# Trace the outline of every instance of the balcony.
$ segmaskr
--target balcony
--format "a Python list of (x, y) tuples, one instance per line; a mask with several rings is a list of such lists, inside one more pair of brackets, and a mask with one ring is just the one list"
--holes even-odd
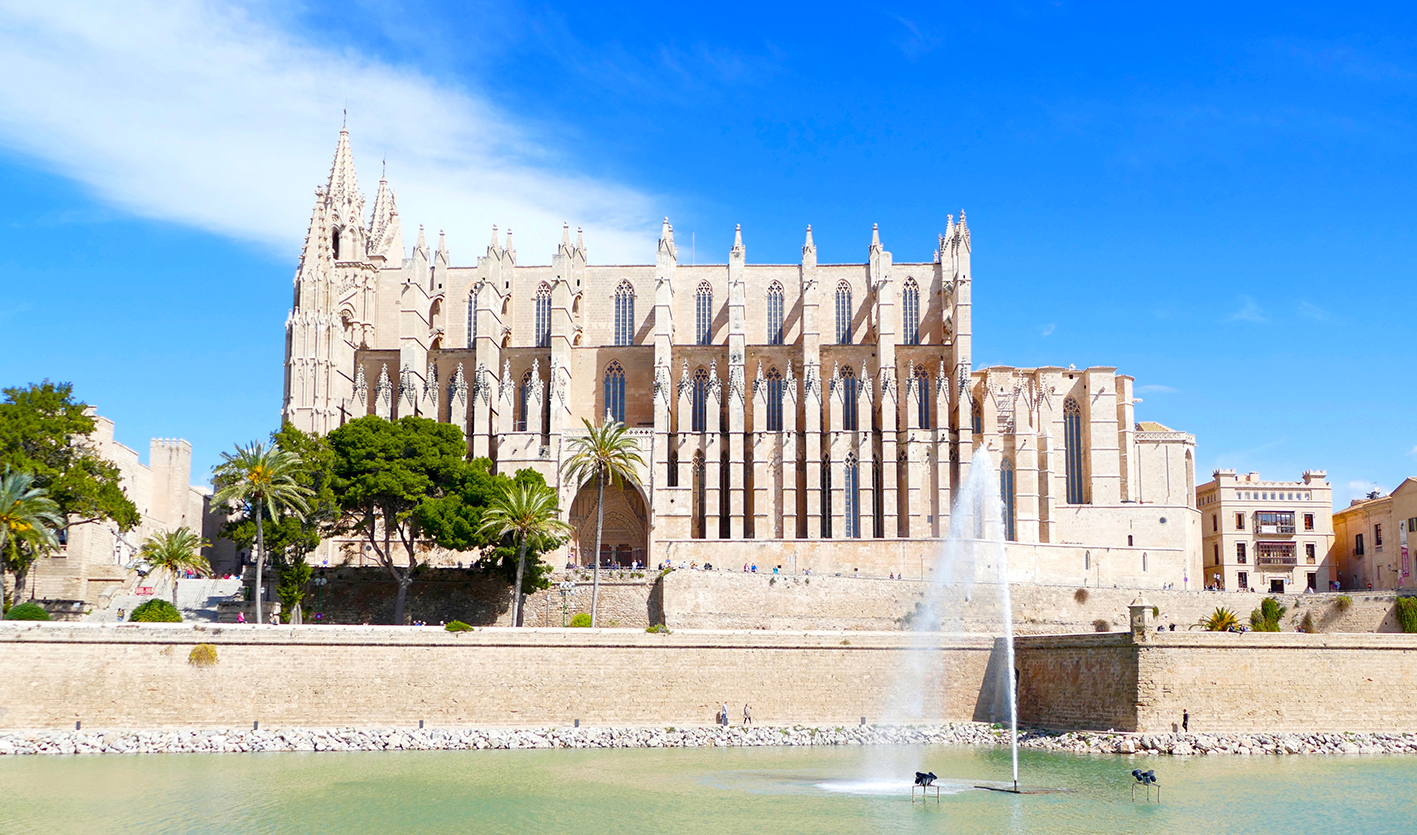
[(1295, 544), (1291, 542), (1258, 542), (1256, 546), (1256, 566), (1296, 566), (1298, 561)]
[(1254, 521), (1255, 531), (1262, 535), (1292, 535), (1296, 533), (1295, 516), (1293, 512), (1262, 511), (1256, 513)]
[(1292, 566), (1297, 565), (1297, 558), (1293, 556), (1275, 555), (1260, 555), (1257, 560), (1257, 564), (1263, 566)]

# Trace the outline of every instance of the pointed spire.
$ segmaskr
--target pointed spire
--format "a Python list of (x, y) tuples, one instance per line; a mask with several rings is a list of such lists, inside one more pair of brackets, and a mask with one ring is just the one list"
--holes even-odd
[[(332, 204), (337, 205), (351, 200), (361, 202), (347, 128), (342, 127), (327, 184), (327, 195)], [(359, 212), (362, 216), (362, 205)]]
[(741, 232), (741, 224), (735, 224), (735, 235), (733, 247), (733, 250), (738, 251), (743, 250), (743, 244)]
[(513, 241), (513, 234), (511, 229), (509, 228), (506, 235), (506, 242), (505, 251), (514, 258), (516, 250)]
[(500, 244), (498, 234), (498, 227), (494, 224), (492, 227), (492, 236), (488, 251), (489, 256), (494, 254), (500, 250)]
[(804, 246), (804, 251), (815, 248), (811, 225), (809, 224), (806, 229), (806, 234)]
[(878, 250), (881, 248), (881, 244), (879, 234), (878, 225), (874, 223), (873, 224), (871, 244), (870, 246), (872, 250)]
[(569, 248), (570, 241), (569, 236), (569, 228), (568, 223), (563, 222), (563, 234), (561, 244), (563, 248)]
[(581, 227), (578, 227), (575, 248), (583, 253), (585, 252), (585, 248), (583, 240), (583, 233)]
[(397, 263), (403, 258), (403, 244), (395, 194), (389, 186), (386, 179), (381, 177), (369, 225), (369, 251), (371, 255), (382, 256), (387, 260)]
[(662, 224), (661, 233), (658, 246), (658, 252), (668, 253), (672, 257), (677, 258), (677, 248), (675, 245), (673, 235), (673, 229), (669, 222), (667, 217), (665, 217)]
[(427, 257), (427, 247), (424, 227), (420, 223), (418, 235), (415, 247), (415, 253), (422, 253), (425, 258)]

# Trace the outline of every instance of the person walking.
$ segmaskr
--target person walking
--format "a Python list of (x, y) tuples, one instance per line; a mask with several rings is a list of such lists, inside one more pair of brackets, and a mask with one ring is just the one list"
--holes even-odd
[(726, 727), (729, 723), (729, 716), (727, 707), (725, 701), (721, 707), (722, 724)]
[(237, 619), (237, 624), (245, 624), (246, 622), (244, 612), (238, 612)]
[(1182, 726), (1183, 732), (1188, 732), (1189, 726), (1189, 714), (1187, 709), (1183, 709)]
[(752, 724), (752, 719), (749, 705), (746, 702), (743, 708), (743, 724), (748, 725)]

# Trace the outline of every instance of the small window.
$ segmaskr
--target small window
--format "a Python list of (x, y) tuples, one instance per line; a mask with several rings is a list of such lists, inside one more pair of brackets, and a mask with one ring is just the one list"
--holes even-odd
[(1213, 543), (1213, 554), (1214, 564), (1219, 565), (1221, 561), (1220, 552), (1220, 547), (1219, 543)]
[(1212, 526), (1213, 532), (1218, 532), (1218, 514), (1212, 514)]
[(1373, 543), (1375, 548), (1379, 548), (1383, 545), (1382, 528), (1380, 524), (1374, 524), (1374, 532)]
[(1241, 590), (1248, 589), (1249, 585), (1248, 580), (1248, 573), (1244, 571), (1237, 572), (1238, 588)]
[(1141, 567), (1143, 572), (1147, 572), (1149, 570), (1148, 563), (1148, 556), (1146, 552), (1143, 552), (1141, 560)]
[(1090, 551), (1085, 551), (1085, 570), (1091, 570), (1091, 562)]
[(1236, 545), (1236, 559), (1238, 564), (1247, 564), (1247, 556), (1246, 543), (1242, 542), (1238, 542)]
[(1311, 513), (1306, 513), (1303, 518), (1304, 522), (1304, 530), (1309, 531), (1313, 531), (1315, 528), (1315, 515)]
[(1363, 534), (1355, 534), (1355, 539), (1354, 554), (1357, 556), (1363, 556), (1365, 553)]
[(1127, 535), (1127, 544), (1130, 548), (1134, 544), (1133, 539), (1133, 535)]
[(1316, 546), (1312, 543), (1307, 543), (1305, 546), (1306, 562), (1311, 565), (1316, 563)]
[(1243, 513), (1236, 512), (1235, 515), (1235, 530), (1245, 530), (1245, 517)]

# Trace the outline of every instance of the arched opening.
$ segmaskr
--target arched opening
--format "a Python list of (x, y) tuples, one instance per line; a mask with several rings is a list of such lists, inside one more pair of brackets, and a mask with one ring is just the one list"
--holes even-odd
[(331, 242), (332, 259), (336, 261), (340, 260), (340, 231), (337, 227), (332, 230)]
[(711, 336), (713, 293), (711, 285), (706, 281), (702, 281), (697, 287), (695, 299), (695, 342), (700, 345), (706, 345), (711, 344)]
[(844, 366), (840, 372), (842, 391), (842, 425), (844, 430), (857, 430), (859, 424), (858, 401), (858, 381), (852, 367)]
[(466, 347), (470, 349), (475, 347), (475, 343), (477, 335), (477, 328), (476, 311), (478, 294), (480, 289), (480, 285), (470, 289), (467, 301), (467, 334)]
[(552, 294), (550, 285), (544, 282), (538, 288), (535, 299), (535, 330), (537, 347), (549, 347), (551, 331), (551, 308)]
[(860, 538), (859, 462), (855, 453), (848, 453), (845, 461), (844, 474), (845, 478), (844, 491), (844, 515), (845, 537), (850, 538)]
[(772, 432), (779, 432), (783, 430), (783, 378), (777, 367), (771, 367), (765, 376), (766, 388), (766, 430)]
[(1064, 404), (1064, 431), (1066, 490), (1066, 499), (1069, 504), (1086, 504), (1084, 485), (1083, 454), (1083, 437), (1080, 405), (1074, 398), (1068, 397)]
[(909, 345), (920, 345), (919, 326), (920, 319), (919, 312), (919, 287), (913, 278), (907, 278), (903, 293), (902, 315), (904, 330), (904, 344)]
[(1005, 539), (1009, 541), (1016, 541), (1016, 510), (1015, 470), (1013, 462), (1007, 458), (1003, 458), (1000, 465), (999, 474), (1000, 489), (1002, 505), (1002, 517)]
[(931, 381), (923, 365), (917, 365), (914, 372), (914, 376), (918, 391), (917, 414), (920, 429), (931, 429)]
[(844, 280), (838, 283), (835, 299), (836, 307), (836, 340), (838, 344), (851, 344), (852, 338), (851, 328), (852, 310), (852, 293), (850, 285)]
[(766, 299), (767, 303), (767, 331), (768, 343), (774, 345), (782, 345), (784, 340), (783, 327), (783, 313), (784, 291), (783, 286), (775, 279), (769, 286)]
[(707, 405), (709, 378), (708, 371), (700, 366), (694, 373), (692, 384), (692, 401), (691, 432), (702, 433), (707, 431)]
[(609, 418), (623, 424), (625, 420), (625, 372), (619, 361), (612, 361), (606, 368), (604, 379), (603, 393), (605, 405), (605, 411)]
[[(647, 520), (646, 505), (638, 489), (631, 485), (612, 486), (607, 484), (604, 490), (604, 517), (600, 553), (602, 568), (629, 567), (636, 564), (644, 567), (647, 557)], [(572, 539), (574, 551), (572, 559), (578, 565), (591, 566), (596, 540), (598, 487), (593, 479), (579, 489), (571, 505), (568, 521), (574, 532)]]
[(633, 344), (634, 328), (634, 312), (635, 296), (633, 288), (627, 280), (621, 282), (617, 288), (614, 297), (614, 346), (628, 346)]

